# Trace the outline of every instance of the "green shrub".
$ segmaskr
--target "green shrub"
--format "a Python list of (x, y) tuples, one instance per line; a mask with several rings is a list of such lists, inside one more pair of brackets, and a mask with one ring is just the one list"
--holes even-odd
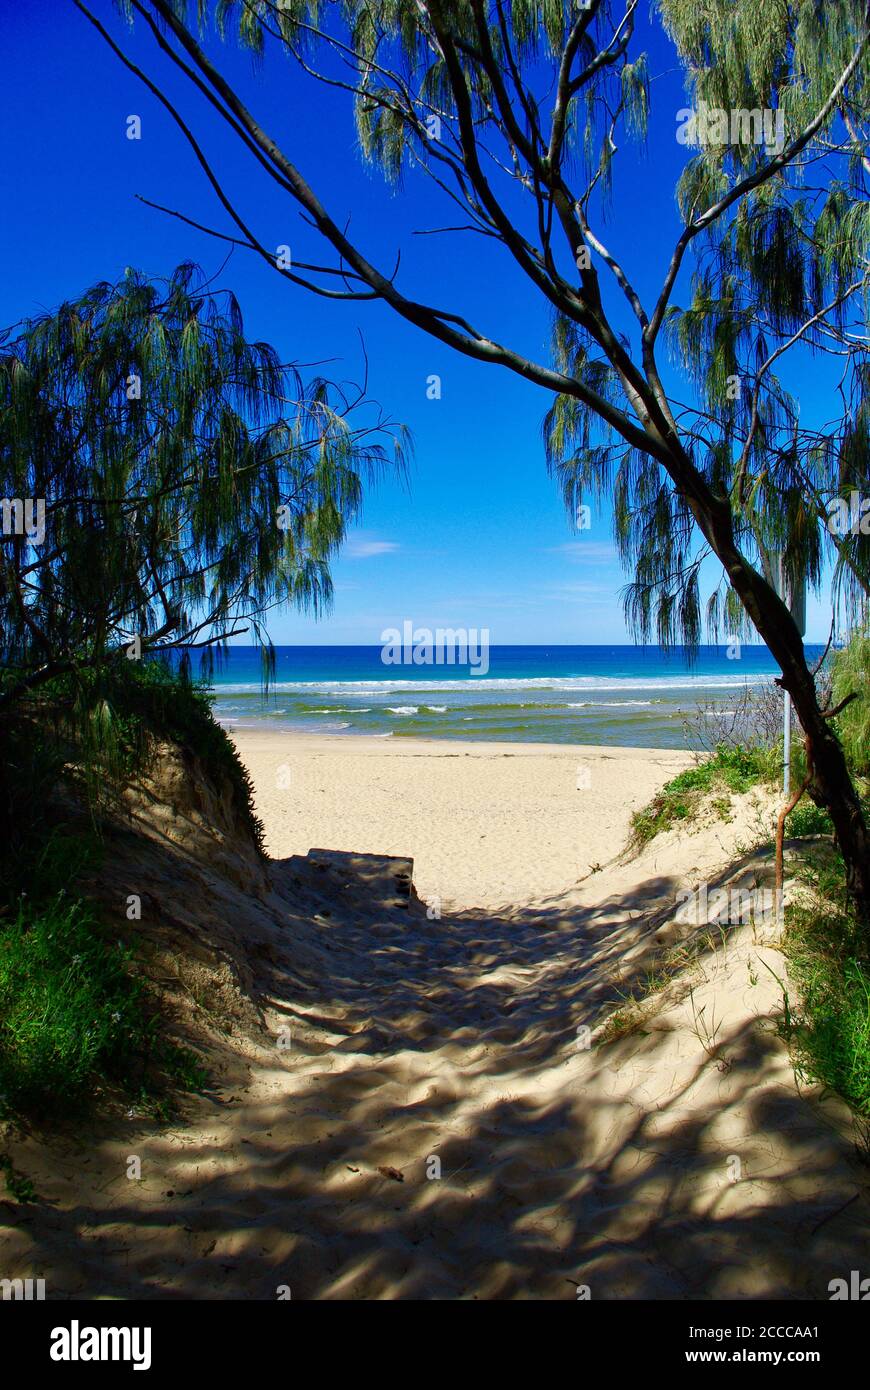
[(805, 797), (785, 819), (785, 832), (787, 836), (796, 838), (819, 834), (833, 834), (833, 824), (827, 812)]
[(795, 1009), (787, 1015), (783, 1030), (792, 1046), (798, 1073), (806, 1079), (822, 1083), (838, 1093), (861, 1114), (870, 1117), (870, 964), (856, 916), (847, 899), (842, 859), (835, 851), (820, 871), (804, 864), (801, 875), (812, 882), (813, 895), (786, 909), (785, 950), (791, 975), (799, 995)]
[(16, 917), (0, 924), (0, 1095), (4, 1111), (67, 1111), (79, 1108), (98, 1086), (117, 1086), (126, 1093), (150, 1094), (166, 1079), (189, 1085), (202, 1084), (203, 1077), (189, 1053), (161, 1039), (157, 1017), (149, 1010), (146, 988), (132, 969), (132, 951), (107, 936), (92, 908), (60, 891), (52, 901), (36, 907), (23, 896)]
[[(816, 835), (834, 835), (833, 823), (828, 812), (817, 806), (805, 795), (801, 801), (787, 817), (785, 823), (786, 835), (793, 838)], [(858, 792), (865, 818), (870, 821), (870, 797), (866, 783), (861, 779), (856, 779)]]
[[(648, 805), (631, 818), (635, 843), (644, 844), (680, 820), (692, 817), (709, 793), (723, 789), (735, 793), (745, 792), (758, 783), (772, 781), (778, 773), (778, 751), (752, 747), (731, 747), (720, 743), (712, 757), (684, 771), (667, 783)], [(727, 815), (729, 801), (720, 797), (712, 805), (720, 816)]]
[(0, 1173), (4, 1174), (6, 1190), (15, 1200), (22, 1203), (36, 1201), (36, 1196), (35, 1188), (31, 1180), (17, 1170), (8, 1155), (0, 1153)]

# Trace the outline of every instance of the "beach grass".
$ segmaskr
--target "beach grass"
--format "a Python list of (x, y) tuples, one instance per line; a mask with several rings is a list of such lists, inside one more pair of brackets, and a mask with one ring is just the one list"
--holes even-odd
[(836, 851), (827, 847), (823, 853), (806, 855), (796, 867), (804, 890), (787, 910), (784, 948), (791, 977), (797, 988), (797, 1001), (786, 1012), (782, 1028), (792, 1047), (798, 1073), (805, 1080), (819, 1082), (842, 1096), (858, 1114), (870, 1118), (870, 968), (857, 918), (847, 899), (842, 859)]
[(111, 1092), (151, 1108), (160, 1105), (167, 1088), (194, 1089), (206, 1079), (193, 1054), (166, 1039), (146, 986), (137, 974), (134, 949), (114, 938), (95, 907), (75, 892), (76, 880), (85, 868), (94, 866), (101, 850), (95, 836), (55, 831), (35, 858), (31, 893), (23, 890), (0, 918), (0, 1113), (4, 1115), (73, 1113), (89, 1106), (100, 1093)]
[(777, 774), (779, 767), (777, 750), (755, 747), (731, 747), (721, 744), (709, 758), (687, 769), (665, 784), (648, 805), (632, 816), (632, 833), (635, 844), (641, 846), (679, 822), (690, 819), (696, 814), (702, 802), (709, 798), (711, 807), (723, 818), (727, 817), (730, 806), (730, 795), (746, 792), (759, 783), (771, 783)]
[(34, 907), (23, 899), (16, 917), (0, 927), (0, 1105), (4, 1114), (75, 1112), (105, 1089), (118, 1090), (141, 1101), (157, 1095), (159, 1075), (187, 1089), (205, 1081), (191, 1054), (162, 1038), (159, 1018), (148, 1006), (147, 990), (135, 974), (132, 949), (110, 938), (91, 906), (62, 892), (53, 900)]

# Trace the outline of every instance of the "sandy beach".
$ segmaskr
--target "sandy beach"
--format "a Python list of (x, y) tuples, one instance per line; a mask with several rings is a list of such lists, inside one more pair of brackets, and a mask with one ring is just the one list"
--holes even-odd
[(598, 864), (607, 863), (626, 843), (632, 812), (647, 803), (658, 787), (690, 763), (688, 754), (668, 750), (511, 743), (490, 743), (232, 731), (232, 737), (256, 787), (256, 806), (266, 828), (268, 853), (277, 859), (319, 848), (413, 857), (416, 892), (429, 904), (437, 897), (443, 910), (507, 907), (560, 896)]

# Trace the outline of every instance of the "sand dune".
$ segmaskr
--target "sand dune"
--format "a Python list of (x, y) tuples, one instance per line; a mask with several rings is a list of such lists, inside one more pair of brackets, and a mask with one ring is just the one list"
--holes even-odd
[[(697, 932), (695, 962), (659, 995), (646, 997), (638, 1027), (596, 1046), (624, 993), (638, 987), (674, 937), (676, 891), (727, 872), (746, 885), (770, 875), (767, 860), (737, 853), (772, 809), (750, 797), (736, 799), (733, 820), (659, 837), (638, 859), (616, 862), (562, 893), (563, 861), (534, 855), (548, 787), (576, 755), (530, 752), (490, 768), (490, 790), (523, 766), (542, 786), (530, 827), (516, 808), (510, 843), (488, 858), (475, 840), (464, 859), (449, 805), (428, 801), (423, 839), (409, 820), (401, 847), (433, 885), (452, 867), (457, 898), (498, 899), (525, 865), (535, 889), (508, 909), (468, 907), (435, 915), (405, 885), (406, 860), (384, 857), (402, 839), (400, 818), (367, 801), (365, 776), (405, 787), (399, 802), (407, 809), (417, 788), (451, 777), (457, 803), (483, 797), (478, 759), (433, 754), (418, 778), (360, 750), (346, 775), (344, 758), (312, 754), (304, 775), (349, 779), (349, 801), (330, 784), (307, 844), (292, 841), (298, 809), (269, 821), (274, 883), (256, 902), (201, 875), (185, 896), (222, 894), (216, 916), (247, 939), (266, 1030), (240, 1026), (225, 1044), (227, 1085), (191, 1104), (186, 1122), (160, 1129), (136, 1116), (110, 1131), (51, 1145), (34, 1135), (18, 1140), (14, 1158), (34, 1179), (42, 1205), (12, 1208), (0, 1240), (1, 1267), (43, 1274), (51, 1296), (191, 1297), (308, 1298), (612, 1298), (828, 1297), (828, 1282), (865, 1263), (870, 1233), (867, 1170), (857, 1161), (846, 1108), (799, 1090), (774, 1025), (784, 967), (770, 924), (736, 927), (721, 948)], [(601, 808), (590, 856), (613, 858), (626, 827), (627, 807), (606, 784), (599, 760)], [(633, 795), (668, 772), (634, 754), (606, 766), (630, 764)], [(141, 1181), (126, 1178), (129, 1155), (142, 1157)], [(336, 805), (341, 824), (331, 832), (326, 807)], [(263, 809), (275, 803), (269, 787), (260, 790)]]

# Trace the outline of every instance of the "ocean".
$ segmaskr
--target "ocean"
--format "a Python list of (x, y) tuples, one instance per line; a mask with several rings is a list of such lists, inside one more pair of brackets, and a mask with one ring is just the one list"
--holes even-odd
[[(683, 649), (622, 646), (496, 646), (489, 649), (487, 674), (474, 674), (470, 665), (384, 665), (380, 646), (286, 646), (277, 648), (277, 675), (266, 696), (262, 693), (258, 650), (234, 645), (213, 680), (215, 717), (228, 729), (270, 728), (320, 734), (598, 744), (671, 748), (692, 746), (685, 722), (695, 720), (699, 709), (720, 709), (745, 686), (757, 687), (771, 682), (779, 669), (766, 647), (743, 645), (738, 659), (727, 646), (702, 646), (691, 662)], [(808, 656), (821, 655), (821, 648), (807, 645)]]

